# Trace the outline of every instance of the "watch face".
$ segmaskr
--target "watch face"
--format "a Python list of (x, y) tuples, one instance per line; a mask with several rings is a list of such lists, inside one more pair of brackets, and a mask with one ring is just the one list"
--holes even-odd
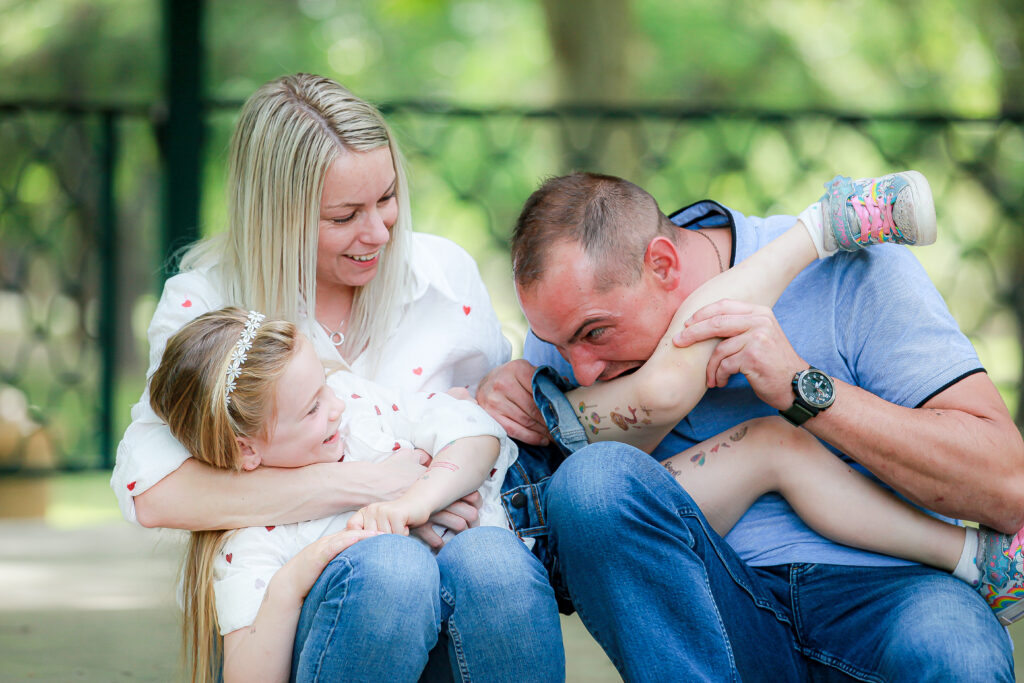
[(822, 372), (815, 370), (809, 370), (800, 376), (798, 387), (801, 397), (813, 406), (821, 408), (829, 406), (834, 398), (834, 387), (830, 378)]

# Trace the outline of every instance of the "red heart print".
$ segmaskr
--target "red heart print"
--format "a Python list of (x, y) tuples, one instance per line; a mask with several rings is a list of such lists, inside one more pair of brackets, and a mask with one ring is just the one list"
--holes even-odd
[(356, 399), (360, 399), (361, 397), (360, 395), (353, 393), (352, 395), (351, 393), (351, 398)]
[(190, 299), (186, 298), (182, 303), (182, 307), (186, 308), (190, 308), (192, 305), (192, 303)]
[(381, 411), (379, 407), (375, 405), (374, 408), (378, 416), (382, 415)]
[(427, 397), (427, 399), (429, 399), (433, 398), (436, 394), (435, 392), (431, 392)]
[(462, 309), (464, 313), (467, 317), (470, 313), (471, 311), (471, 306), (467, 305), (463, 305)]
[(412, 371), (416, 376), (422, 375), (423, 369), (422, 367), (417, 367), (412, 370)]
[(392, 449), (394, 451), (398, 451), (401, 447), (399, 443), (397, 442), (395, 442)]
[(232, 553), (228, 553), (225, 558), (228, 563), (230, 564), (232, 561), (233, 555)]
[(493, 477), (497, 470), (495, 468), (491, 470), (489, 476), (492, 477)]
[(135, 487), (137, 482), (133, 481), (127, 484), (127, 488), (129, 491), (133, 491)]
[(272, 531), (276, 527), (272, 525), (273, 526), (267, 526), (265, 527), (268, 532)]
[(394, 412), (398, 412), (399, 410), (398, 406), (396, 404), (392, 404), (392, 406), (391, 407)]

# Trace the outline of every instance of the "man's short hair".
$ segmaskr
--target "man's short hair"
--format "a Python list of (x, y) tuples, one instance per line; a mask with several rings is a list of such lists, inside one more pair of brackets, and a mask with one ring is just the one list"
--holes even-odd
[(546, 256), (552, 246), (564, 240), (579, 244), (592, 263), (598, 288), (603, 289), (636, 282), (642, 274), (644, 257), (647, 246), (656, 235), (664, 235), (675, 242), (678, 230), (661, 212), (652, 196), (640, 187), (621, 178), (593, 173), (578, 172), (548, 179), (528, 198), (515, 225), (511, 245), (514, 279), (520, 287), (530, 286), (543, 276), (548, 266)]

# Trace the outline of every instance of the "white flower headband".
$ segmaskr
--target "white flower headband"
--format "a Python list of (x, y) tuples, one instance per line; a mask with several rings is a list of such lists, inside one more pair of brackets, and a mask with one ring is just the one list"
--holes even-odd
[(230, 405), (230, 394), (236, 389), (236, 380), (240, 376), (242, 366), (247, 358), (247, 353), (251, 348), (256, 334), (266, 316), (255, 311), (250, 311), (243, 331), (232, 352), (231, 360), (226, 373), (227, 380), (224, 397), (225, 407)]

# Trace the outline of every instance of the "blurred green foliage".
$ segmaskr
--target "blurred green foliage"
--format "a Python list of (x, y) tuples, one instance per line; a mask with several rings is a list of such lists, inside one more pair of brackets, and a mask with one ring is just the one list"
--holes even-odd
[[(648, 188), (667, 212), (708, 195), (748, 213), (798, 212), (834, 172), (868, 176), (910, 162), (928, 175), (935, 187), (942, 235), (939, 245), (918, 253), (1010, 404), (1015, 406), (1020, 375), (1019, 322), (1012, 299), (1022, 247), (1016, 219), (1024, 201), (1024, 137), (1019, 120), (1000, 122), (1001, 111), (1022, 109), (1022, 7), (1010, 0), (825, 1), (679, 0), (209, 0), (205, 6), (207, 124), (201, 227), (206, 234), (224, 225), (224, 158), (236, 104), (262, 83), (286, 72), (309, 71), (334, 77), (371, 101), (389, 104), (388, 117), (410, 161), (415, 227), (457, 240), (476, 257), (507, 332), (517, 345), (526, 329), (512, 291), (505, 240), (520, 205), (542, 177), (579, 167), (624, 175)], [(0, 367), (30, 397), (34, 420), (49, 425), (71, 465), (94, 462), (96, 355), (96, 265), (85, 260), (95, 246), (97, 129), (95, 118), (67, 121), (49, 114), (0, 118), (0, 276), (25, 288), (0, 292), (0, 343), (15, 351)], [(163, 98), (162, 3), (154, 0), (0, 0), (0, 102), (42, 100), (139, 105), (118, 120), (119, 157), (116, 174), (119, 231), (122, 337), (118, 342), (117, 429), (127, 426), (128, 408), (143, 386), (147, 356), (144, 332), (160, 286), (160, 171), (157, 132)], [(554, 4), (573, 20), (567, 28), (623, 61), (622, 73), (588, 73), (586, 89), (567, 87), (567, 80), (593, 66), (570, 63), (552, 20)], [(619, 106), (618, 115), (555, 113), (542, 110), (567, 101)], [(963, 122), (906, 121), (914, 112), (963, 117)], [(728, 116), (702, 117), (700, 111), (726, 109)], [(438, 107), (405, 106), (401, 103), (438, 102)], [(618, 8), (627, 20), (608, 25)], [(839, 121), (829, 111), (856, 115)], [(483, 111), (451, 112), (450, 105)]]

